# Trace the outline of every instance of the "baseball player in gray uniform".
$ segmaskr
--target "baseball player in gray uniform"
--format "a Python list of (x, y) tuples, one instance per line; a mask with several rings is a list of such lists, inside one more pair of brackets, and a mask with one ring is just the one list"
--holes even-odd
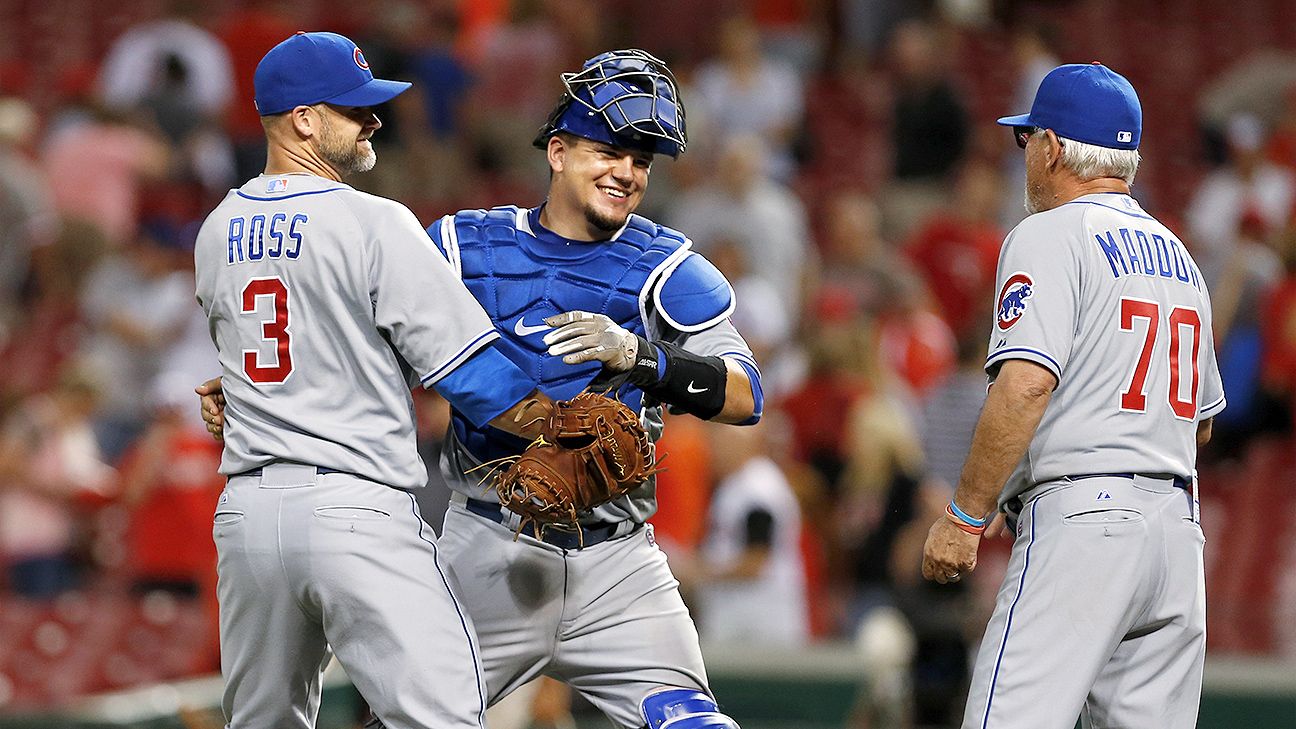
[[(674, 79), (664, 63), (641, 50), (612, 51), (588, 60), (580, 71), (563, 75), (565, 92), (534, 143), (545, 152), (552, 175), (547, 201), (533, 208), (509, 206), (448, 214), (428, 228), (428, 236), (490, 316), (500, 337), (492, 346), (523, 370), (542, 393), (564, 400), (584, 390), (608, 391), (637, 411), (653, 438), (661, 434), (664, 407), (720, 422), (748, 424), (758, 421), (763, 405), (759, 373), (750, 350), (728, 318), (736, 304), (731, 286), (713, 265), (693, 251), (685, 235), (633, 214), (645, 192), (654, 155), (678, 156), (685, 147), (684, 109)], [(488, 703), (544, 674), (572, 685), (620, 726), (683, 729), (736, 727), (711, 697), (695, 627), (647, 520), (656, 510), (655, 480), (650, 479), (626, 496), (582, 515), (579, 531), (523, 525), (482, 486), (483, 466), (521, 453), (528, 443), (461, 409), (452, 398), (452, 425), (442, 460), (442, 470), (455, 492), (439, 544), (458, 579), (479, 638)], [(219, 432), (219, 413), (205, 409), (209, 427)]]
[(513, 417), (529, 409), (533, 382), (489, 344), (499, 336), (490, 320), (437, 251), (412, 213), (398, 203), (356, 191), (340, 180), (375, 164), (369, 137), (381, 126), (371, 107), (403, 92), (410, 84), (374, 79), (362, 52), (349, 39), (330, 33), (298, 33), (269, 51), (255, 71), (255, 95), (268, 140), (266, 173), (231, 191), (205, 221), (196, 243), (197, 294), (219, 352), (226, 409), (222, 471), (229, 478), (215, 515), (225, 716), (232, 729), (313, 727), (323, 667), (333, 651), (380, 720), (388, 727), (482, 727), (486, 698), (479, 647), (432, 531), (424, 526), (409, 490), (425, 484), (427, 471), (417, 455), (409, 382), (437, 388), (467, 419), (520, 433)]
[(962, 726), (966, 729), (1071, 729), (1079, 716), (1082, 726), (1182, 729), (1196, 724), (1205, 647), (1204, 538), (1197, 518), (1194, 477), (1197, 447), (1209, 440), (1212, 418), (1226, 406), (1212, 340), (1210, 300), (1201, 273), (1178, 237), (1143, 210), (1129, 193), (1138, 164), (1142, 114), (1136, 92), (1125, 78), (1098, 63), (1057, 67), (1044, 78), (1028, 114), (1002, 118), (1026, 152), (1028, 217), (1008, 235), (999, 256), (996, 311), (986, 368), (993, 381), (955, 495), (928, 535), (922, 565), (923, 576), (943, 583), (974, 569), (979, 541), (997, 504), (1016, 534), (1010, 565), (978, 653)]

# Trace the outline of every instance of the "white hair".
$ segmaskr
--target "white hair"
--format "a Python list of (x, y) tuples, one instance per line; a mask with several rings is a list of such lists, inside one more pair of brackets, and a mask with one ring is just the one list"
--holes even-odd
[(1124, 150), (1102, 147), (1059, 137), (1062, 144), (1061, 162), (1084, 181), (1105, 177), (1118, 178), (1132, 185), (1141, 160), (1138, 150)]

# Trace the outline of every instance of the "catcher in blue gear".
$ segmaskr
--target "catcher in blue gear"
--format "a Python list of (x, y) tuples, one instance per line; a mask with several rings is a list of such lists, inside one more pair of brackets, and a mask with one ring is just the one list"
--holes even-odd
[[(533, 207), (508, 206), (459, 212), (437, 220), (427, 229), (431, 239), (493, 321), (500, 336), (494, 346), (529, 376), (542, 394), (568, 401), (585, 391), (607, 393), (629, 407), (654, 441), (661, 435), (663, 408), (723, 423), (754, 424), (764, 406), (759, 371), (747, 344), (728, 319), (736, 304), (726, 277), (693, 249), (686, 235), (636, 215), (656, 155), (676, 157), (686, 148), (685, 112), (674, 77), (662, 61), (641, 50), (619, 50), (593, 57), (578, 72), (562, 74), (563, 94), (534, 142), (544, 152), (552, 176), (546, 200)], [(550, 675), (572, 686), (622, 728), (659, 727), (669, 719), (671, 729), (737, 726), (718, 709), (708, 685), (696, 630), (647, 519), (656, 511), (655, 479), (651, 474), (617, 499), (577, 514), (574, 525), (539, 527), (502, 505), (481, 476), (491, 465), (519, 457), (529, 442), (496, 428), (478, 425), (455, 407), (441, 467), (454, 492), (438, 547), (460, 581), (460, 595), (476, 628), (490, 703), (539, 676)]]
[[(663, 407), (726, 423), (755, 423), (762, 406), (759, 372), (747, 345), (728, 319), (735, 305), (732, 288), (713, 264), (693, 251), (686, 236), (633, 213), (644, 196), (654, 157), (681, 155), (687, 144), (684, 108), (673, 75), (663, 62), (641, 50), (604, 52), (562, 78), (565, 91), (534, 141), (545, 153), (552, 175), (547, 200), (533, 208), (510, 206), (448, 214), (428, 228), (431, 237), (494, 322), (501, 335), (497, 347), (554, 400), (569, 400), (584, 391), (608, 392), (635, 412), (654, 440), (661, 434)], [(463, 583), (462, 595), (477, 628), (489, 698), (493, 701), (541, 674), (563, 679), (623, 727), (656, 726), (677, 715), (672, 727), (735, 726), (718, 709), (709, 691), (695, 628), (647, 520), (656, 510), (655, 479), (650, 475), (624, 496), (579, 515), (578, 529), (524, 527), (514, 540), (522, 518), (497, 503), (495, 492), (483, 491), (476, 466), (522, 453), (528, 443), (496, 429), (479, 427), (455, 411), (443, 469), (456, 494), (445, 521), (442, 550)]]

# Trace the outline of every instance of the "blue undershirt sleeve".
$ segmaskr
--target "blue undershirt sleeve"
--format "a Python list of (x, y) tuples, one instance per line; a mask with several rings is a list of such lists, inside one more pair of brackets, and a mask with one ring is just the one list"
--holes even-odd
[(464, 415), (476, 426), (484, 425), (517, 403), (536, 388), (536, 384), (529, 378), (509, 359), (494, 347), (485, 347), (438, 381), (434, 386), (437, 392), (447, 399), (453, 408)]
[(733, 358), (745, 371), (751, 383), (754, 406), (753, 416), (737, 424), (740, 425), (752, 425), (758, 423), (763, 413), (764, 398), (759, 370), (745, 360)]

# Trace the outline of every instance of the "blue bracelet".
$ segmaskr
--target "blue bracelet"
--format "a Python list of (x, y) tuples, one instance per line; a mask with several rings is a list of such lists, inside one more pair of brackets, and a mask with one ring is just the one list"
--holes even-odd
[(977, 519), (969, 515), (959, 508), (952, 498), (949, 503), (950, 511), (959, 519), (970, 526), (977, 528), (984, 527), (987, 522), (987, 518)]

